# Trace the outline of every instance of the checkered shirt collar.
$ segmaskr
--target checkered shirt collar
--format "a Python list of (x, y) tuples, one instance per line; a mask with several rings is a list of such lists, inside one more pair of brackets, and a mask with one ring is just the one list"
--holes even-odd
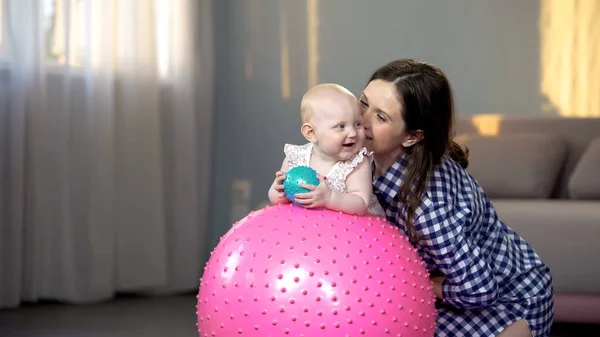
[[(382, 197), (389, 204), (397, 195), (407, 170), (411, 154), (405, 153), (398, 158), (398, 159), (389, 169), (373, 182), (374, 191)], [(375, 165), (373, 165), (373, 175), (375, 171)]]

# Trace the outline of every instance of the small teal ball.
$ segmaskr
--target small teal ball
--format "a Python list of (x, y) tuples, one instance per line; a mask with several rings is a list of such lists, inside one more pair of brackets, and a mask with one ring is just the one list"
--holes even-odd
[(286, 173), (286, 177), (283, 182), (284, 188), (284, 192), (287, 198), (294, 204), (300, 206), (302, 206), (295, 201), (294, 195), (296, 194), (309, 192), (309, 190), (301, 187), (300, 184), (306, 184), (318, 186), (320, 182), (317, 176), (317, 172), (310, 167), (306, 166), (296, 166), (291, 169)]

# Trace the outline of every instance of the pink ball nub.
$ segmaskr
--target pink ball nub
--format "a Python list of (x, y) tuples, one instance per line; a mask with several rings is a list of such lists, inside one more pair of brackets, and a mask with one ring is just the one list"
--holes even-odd
[(197, 315), (199, 336), (303, 336), (307, 337), (334, 336), (392, 336), (413, 337), (434, 336), (436, 315), (435, 300), (429, 275), (415, 249), (398, 229), (382, 219), (373, 217), (359, 217), (326, 210), (311, 210), (289, 204), (269, 207), (251, 213), (232, 227), (213, 251), (200, 280)]

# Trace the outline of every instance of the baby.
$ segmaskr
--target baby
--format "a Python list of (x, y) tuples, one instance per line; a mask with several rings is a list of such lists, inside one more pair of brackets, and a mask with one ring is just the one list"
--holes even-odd
[(274, 181), (268, 193), (272, 204), (290, 203), (285, 195), (283, 183), (285, 172), (296, 166), (309, 166), (316, 170), (320, 182), (319, 186), (309, 185), (300, 185), (310, 191), (295, 195), (296, 201), (307, 208), (325, 208), (350, 214), (362, 215), (369, 213), (378, 216), (384, 216), (383, 210), (372, 193), (371, 155), (364, 146), (365, 135), (361, 120), (361, 111), (355, 96), (351, 92), (340, 85), (327, 83), (317, 85), (309, 90), (302, 99), (301, 105), (302, 133), (309, 143), (302, 145), (285, 144), (284, 148), (285, 156), (280, 171), (276, 172)]

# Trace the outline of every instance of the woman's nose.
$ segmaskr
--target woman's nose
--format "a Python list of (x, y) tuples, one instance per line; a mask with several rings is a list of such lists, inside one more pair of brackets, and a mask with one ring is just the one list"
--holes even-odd
[(362, 124), (365, 129), (368, 129), (370, 126), (370, 116), (366, 110), (362, 115)]

